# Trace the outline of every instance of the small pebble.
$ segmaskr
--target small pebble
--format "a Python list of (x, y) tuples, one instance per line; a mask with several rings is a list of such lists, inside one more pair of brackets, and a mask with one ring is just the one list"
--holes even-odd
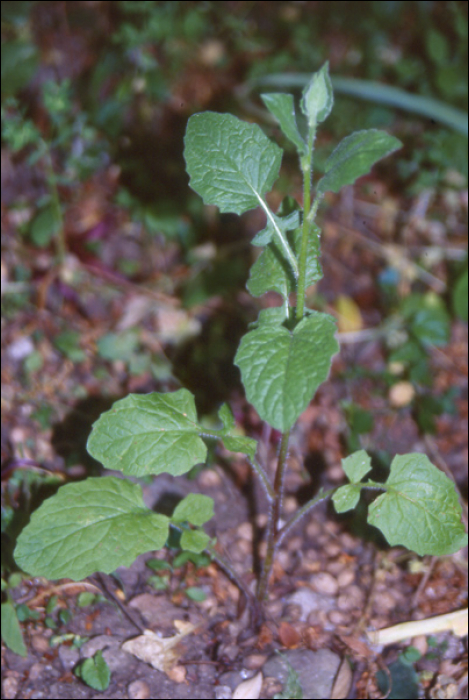
[(28, 679), (30, 681), (35, 681), (43, 675), (44, 671), (44, 669), (43, 664), (42, 664), (38, 662), (32, 665), (29, 670), (29, 674)]
[(396, 600), (394, 596), (388, 592), (384, 591), (379, 594), (379, 598), (377, 598), (377, 605), (378, 609), (382, 612), (386, 610), (393, 610), (396, 605)]
[(34, 345), (30, 337), (20, 337), (9, 345), (6, 352), (8, 357), (12, 360), (22, 360), (29, 356), (34, 350)]
[(49, 640), (40, 634), (37, 634), (32, 637), (31, 641), (31, 645), (34, 650), (41, 654), (43, 654), (50, 651), (50, 647)]
[(150, 698), (150, 689), (148, 685), (145, 681), (141, 680), (136, 680), (129, 684), (128, 689), (128, 695), (130, 700), (145, 700)]
[(267, 656), (262, 654), (252, 654), (245, 658), (243, 662), (247, 669), (256, 670), (260, 668), (267, 660)]
[(292, 496), (288, 496), (290, 497), (285, 497), (283, 504), (283, 511), (287, 514), (291, 514), (297, 510), (298, 508), (298, 503), (296, 498)]
[(171, 668), (167, 673), (168, 677), (175, 683), (182, 683), (185, 681), (187, 673), (185, 666), (180, 665), (176, 665)]
[(244, 521), (237, 529), (237, 533), (239, 537), (244, 539), (250, 542), (251, 541), (253, 536), (251, 523), (245, 522)]
[(332, 596), (337, 594), (338, 590), (338, 584), (336, 579), (331, 575), (325, 572), (317, 574), (311, 578), (311, 584), (314, 590), (319, 593), (326, 595)]
[(346, 569), (341, 571), (337, 578), (337, 582), (340, 589), (348, 586), (354, 582), (355, 578), (355, 572), (350, 569)]
[(328, 615), (329, 621), (335, 626), (343, 625), (347, 619), (347, 616), (343, 613), (338, 610), (332, 610)]
[(236, 544), (237, 556), (239, 557), (240, 555), (244, 557), (252, 552), (252, 546), (251, 544), (248, 540), (241, 538), (237, 540)]
[(287, 547), (288, 551), (293, 552), (297, 552), (302, 550), (303, 543), (303, 539), (299, 536), (295, 536), (288, 540)]
[(201, 488), (217, 487), (221, 485), (221, 478), (219, 474), (215, 470), (211, 469), (205, 469), (199, 474), (198, 478), (198, 482)]
[(2, 684), (2, 697), (8, 700), (16, 698), (17, 693), (19, 684), (18, 679), (12, 676), (7, 676), (9, 677), (5, 678)]
[(404, 407), (410, 404), (415, 395), (415, 389), (412, 383), (403, 380), (393, 385), (389, 391), (389, 401), (392, 407), (397, 408)]

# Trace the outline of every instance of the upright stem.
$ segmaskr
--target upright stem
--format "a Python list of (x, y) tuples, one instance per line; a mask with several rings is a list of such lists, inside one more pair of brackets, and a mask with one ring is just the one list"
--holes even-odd
[[(316, 132), (316, 126), (309, 127), (307, 150), (301, 159), (301, 165), (303, 173), (303, 210), (302, 237), (298, 265), (296, 318), (298, 322), (304, 317), (308, 242), (312, 224), (312, 217), (308, 216), (312, 211), (314, 216), (319, 202), (315, 202), (311, 208), (312, 160), (314, 143)], [(260, 603), (265, 599), (273, 564), (275, 550), (278, 543), (279, 524), (284, 485), (284, 479), (287, 463), (288, 447), (291, 430), (287, 430), (282, 436), (274, 484), (274, 498), (271, 503), (267, 531), (267, 548), (261, 577), (259, 583), (257, 594), (257, 598)]]
[(277, 536), (283, 495), (283, 489), (285, 472), (287, 464), (288, 449), (290, 434), (290, 429), (282, 435), (274, 484), (275, 497), (270, 507), (267, 537), (267, 549), (257, 593), (257, 599), (261, 604), (265, 597), (272, 569)]
[(316, 132), (315, 126), (309, 129), (308, 138), (307, 151), (301, 160), (303, 175), (303, 216), (302, 235), (299, 259), (299, 270), (297, 288), (297, 296), (296, 317), (298, 321), (302, 319), (304, 314), (306, 283), (306, 272), (308, 241), (311, 225), (311, 221), (307, 214), (310, 212), (311, 202), (312, 164), (313, 149)]

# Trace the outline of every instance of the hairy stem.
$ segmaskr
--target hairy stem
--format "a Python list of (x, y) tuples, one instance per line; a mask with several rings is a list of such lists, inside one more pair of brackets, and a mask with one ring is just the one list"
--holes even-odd
[(229, 562), (221, 555), (216, 551), (213, 545), (210, 545), (203, 550), (215, 561), (230, 579), (240, 590), (244, 595), (251, 612), (251, 620), (253, 627), (257, 627), (262, 617), (261, 608), (260, 610), (259, 602), (235, 571)]
[[(258, 601), (248, 587), (236, 572), (231, 564), (227, 559), (217, 552), (213, 544), (209, 544), (203, 550), (209, 557), (215, 561), (228, 577), (239, 589), (244, 595), (251, 612), (251, 620), (254, 627), (257, 627), (262, 617), (261, 611)], [(182, 534), (183, 529), (171, 522), (171, 527)]]
[[(261, 464), (254, 457), (252, 460), (246, 455), (251, 466), (259, 478), (263, 488), (268, 498), (269, 502), (272, 502), (275, 496), (273, 488), (270, 482), (269, 478)], [(198, 433), (202, 437), (223, 441), (223, 435), (216, 431), (211, 432), (203, 430), (205, 431)]]
[(336, 491), (336, 487), (326, 491), (320, 490), (318, 494), (301, 507), (290, 520), (286, 522), (284, 526), (277, 532), (276, 546), (278, 546), (287, 534), (299, 521), (303, 517), (319, 503), (328, 498)]
[(274, 490), (275, 496), (270, 508), (267, 532), (267, 549), (257, 593), (257, 599), (261, 604), (266, 596), (269, 581), (272, 569), (277, 537), (283, 495), (284, 479), (287, 463), (288, 449), (290, 434), (290, 429), (282, 435), (274, 484)]
[(296, 317), (298, 321), (302, 319), (304, 315), (306, 284), (306, 275), (307, 253), (308, 241), (311, 225), (311, 221), (307, 215), (310, 211), (311, 203), (312, 163), (314, 141), (316, 132), (316, 128), (309, 128), (307, 152), (302, 159), (303, 181), (303, 212), (302, 235), (299, 259), (299, 271), (297, 283), (297, 296)]

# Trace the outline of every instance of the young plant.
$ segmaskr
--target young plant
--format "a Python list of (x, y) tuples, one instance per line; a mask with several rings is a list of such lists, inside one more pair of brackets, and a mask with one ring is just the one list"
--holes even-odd
[(29, 235), (33, 243), (40, 248), (46, 247), (55, 239), (58, 263), (63, 265), (66, 254), (66, 244), (64, 226), (64, 207), (60, 195), (60, 188), (69, 188), (76, 187), (77, 178), (84, 178), (101, 164), (104, 143), (98, 139), (97, 131), (88, 123), (84, 113), (74, 113), (70, 80), (60, 82), (46, 81), (42, 88), (42, 105), (48, 123), (47, 135), (43, 134), (30, 119), (26, 118), (18, 100), (12, 97), (7, 99), (1, 110), (2, 136), (13, 152), (28, 150), (27, 163), (31, 166), (41, 163), (44, 173), (47, 192), (38, 203), (38, 211), (30, 227)]
[(318, 493), (281, 525), (281, 509), (290, 435), (295, 423), (328, 375), (333, 357), (339, 350), (333, 317), (305, 307), (305, 289), (322, 277), (319, 261), (320, 232), (314, 220), (325, 191), (336, 191), (368, 172), (375, 162), (401, 147), (397, 138), (375, 129), (356, 132), (345, 138), (329, 156), (312, 198), (312, 164), (317, 125), (328, 117), (334, 103), (327, 62), (312, 78), (302, 94), (301, 109), (308, 123), (305, 137), (299, 132), (292, 95), (279, 93), (261, 95), (264, 102), (298, 152), (304, 180), (303, 208), (287, 199), (275, 214), (264, 199), (278, 176), (283, 152), (254, 124), (244, 122), (231, 115), (206, 112), (190, 117), (185, 138), (185, 157), (191, 185), (207, 204), (217, 205), (220, 211), (240, 214), (260, 206), (266, 214), (267, 225), (251, 242), (265, 249), (252, 267), (247, 287), (255, 297), (273, 289), (282, 296), (281, 306), (262, 310), (257, 321), (242, 339), (235, 358), (248, 398), (262, 419), (282, 433), (274, 481), (256, 458), (257, 440), (236, 435), (233, 414), (226, 403), (219, 409), (221, 428), (207, 430), (198, 421), (193, 395), (184, 388), (172, 393), (132, 394), (119, 401), (94, 424), (88, 443), (88, 452), (108, 468), (136, 478), (164, 473), (182, 475), (207, 458), (206, 440), (220, 440), (227, 450), (244, 454), (259, 479), (269, 501), (266, 554), (255, 598), (202, 527), (213, 515), (213, 500), (202, 494), (189, 494), (179, 503), (170, 517), (153, 511), (144, 506), (140, 485), (116, 477), (97, 477), (66, 485), (41, 505), (19, 537), (14, 555), (19, 566), (31, 575), (79, 580), (97, 571), (109, 573), (123, 565), (128, 567), (139, 554), (164, 548), (171, 528), (179, 532), (181, 549), (210, 555), (243, 590), (257, 616), (266, 597), (275, 554), (286, 535), (319, 502), (331, 497), (338, 513), (355, 508), (363, 488), (382, 492), (369, 507), (368, 522), (380, 529), (391, 545), (403, 545), (423, 556), (454, 553), (468, 541), (461, 520), (461, 508), (452, 482), (421, 453), (395, 456), (386, 483), (362, 481), (371, 468), (371, 458), (362, 449), (341, 461), (350, 484)]

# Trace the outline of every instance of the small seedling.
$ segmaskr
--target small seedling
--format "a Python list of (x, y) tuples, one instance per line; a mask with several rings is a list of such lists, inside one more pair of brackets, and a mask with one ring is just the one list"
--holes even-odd
[(266, 226), (251, 242), (264, 250), (251, 269), (247, 287), (255, 297), (274, 289), (282, 299), (281, 306), (261, 310), (257, 321), (242, 339), (235, 358), (248, 398), (262, 419), (282, 433), (274, 480), (256, 457), (257, 440), (236, 434), (234, 416), (226, 403), (219, 409), (220, 429), (205, 429), (198, 419), (193, 395), (186, 388), (170, 393), (132, 394), (119, 401), (95, 423), (87, 445), (89, 453), (106, 467), (136, 478), (167, 473), (178, 477), (206, 460), (207, 441), (220, 440), (227, 450), (244, 454), (265, 491), (269, 504), (266, 553), (255, 598), (201, 527), (213, 516), (213, 500), (204, 494), (188, 494), (169, 517), (146, 508), (139, 484), (111, 476), (92, 478), (60, 487), (57, 494), (43, 503), (19, 537), (14, 555), (19, 566), (31, 575), (79, 580), (97, 571), (110, 573), (120, 566), (129, 566), (139, 554), (164, 548), (171, 529), (180, 533), (180, 549), (211, 556), (245, 593), (258, 620), (265, 600), (275, 555), (286, 535), (320, 502), (331, 497), (338, 514), (355, 508), (363, 488), (382, 492), (369, 506), (368, 523), (379, 528), (391, 545), (403, 545), (421, 555), (449, 555), (464, 546), (467, 541), (454, 484), (421, 453), (395, 456), (386, 483), (362, 480), (371, 469), (371, 459), (363, 449), (341, 460), (349, 484), (318, 493), (283, 523), (282, 502), (290, 436), (296, 421), (328, 376), (333, 356), (339, 351), (333, 317), (305, 307), (306, 289), (321, 278), (320, 258), (320, 231), (314, 220), (320, 203), (326, 191), (336, 192), (368, 172), (375, 163), (401, 146), (397, 138), (375, 129), (356, 132), (343, 139), (326, 161), (324, 175), (316, 182), (314, 199), (312, 193), (313, 148), (318, 124), (327, 118), (334, 102), (327, 62), (312, 78), (302, 94), (301, 109), (306, 119), (306, 135), (301, 134), (297, 123), (293, 95), (278, 93), (261, 95), (264, 102), (298, 152), (303, 179), (303, 208), (287, 199), (275, 214), (264, 199), (278, 177), (283, 152), (256, 124), (246, 123), (231, 115), (206, 112), (190, 117), (185, 138), (185, 156), (191, 187), (209, 204), (218, 206), (220, 211), (240, 214), (260, 206), (266, 215)]
[(79, 665), (75, 667), (74, 671), (75, 675), (86, 683), (90, 687), (99, 691), (105, 691), (109, 686), (111, 677), (111, 673), (108, 665), (103, 657), (103, 653), (102, 650), (98, 650), (94, 655), (95, 656), (86, 659)]

